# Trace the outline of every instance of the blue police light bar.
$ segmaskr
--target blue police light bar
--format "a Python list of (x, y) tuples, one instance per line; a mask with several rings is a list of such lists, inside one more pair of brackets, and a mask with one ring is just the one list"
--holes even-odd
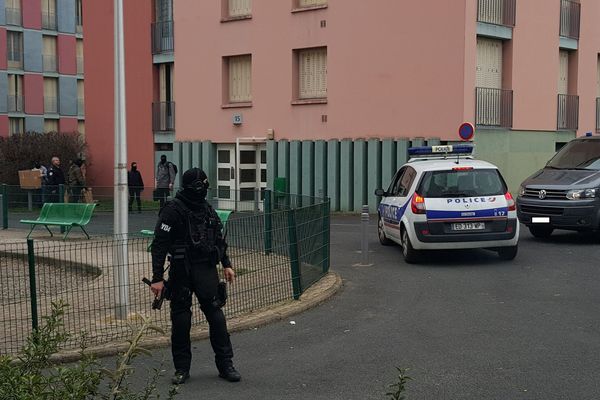
[(432, 146), (410, 147), (408, 150), (408, 155), (413, 156), (438, 155), (462, 155), (472, 155), (474, 147), (471, 145), (440, 145), (438, 146)]

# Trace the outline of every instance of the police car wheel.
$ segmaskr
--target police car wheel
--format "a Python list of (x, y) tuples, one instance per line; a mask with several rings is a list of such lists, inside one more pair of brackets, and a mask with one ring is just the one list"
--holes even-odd
[(388, 246), (393, 244), (393, 243), (385, 234), (383, 227), (383, 222), (382, 218), (378, 215), (378, 237), (381, 244), (381, 245)]
[(518, 247), (516, 244), (515, 246), (503, 247), (498, 249), (498, 254), (501, 260), (513, 260), (516, 256), (518, 252)]
[(553, 227), (549, 226), (528, 226), (529, 230), (532, 235), (537, 238), (542, 238), (542, 239), (550, 237), (554, 229)]
[(402, 226), (402, 250), (404, 258), (407, 263), (416, 263), (418, 260), (419, 252), (413, 248), (412, 244), (409, 237), (406, 229)]

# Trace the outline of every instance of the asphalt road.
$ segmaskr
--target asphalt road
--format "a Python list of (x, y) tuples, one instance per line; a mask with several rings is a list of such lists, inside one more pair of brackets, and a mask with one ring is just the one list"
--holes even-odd
[[(527, 230), (522, 230), (519, 255), (511, 262), (500, 261), (494, 253), (483, 250), (430, 253), (421, 265), (408, 265), (401, 261), (400, 247), (383, 247), (378, 244), (374, 220), (370, 230), (371, 261), (375, 264), (369, 267), (354, 266), (360, 259), (359, 217), (333, 217), (332, 222), (332, 270), (340, 274), (345, 282), (342, 291), (327, 303), (287, 321), (232, 335), (236, 365), (243, 376), (243, 382), (232, 384), (217, 378), (209, 341), (196, 342), (190, 381), (181, 388), (180, 399), (384, 399), (388, 384), (395, 383), (396, 367), (410, 368), (409, 375), (414, 379), (408, 384), (407, 399), (600, 399), (600, 322), (598, 315), (600, 300), (600, 249), (597, 238), (561, 231), (545, 241), (533, 239)], [(155, 359), (165, 358), (168, 374), (161, 380), (167, 388), (171, 372), (170, 351), (163, 349), (155, 351)], [(154, 216), (142, 214), (135, 224), (148, 225)], [(139, 363), (154, 368), (158, 363), (145, 360)]]

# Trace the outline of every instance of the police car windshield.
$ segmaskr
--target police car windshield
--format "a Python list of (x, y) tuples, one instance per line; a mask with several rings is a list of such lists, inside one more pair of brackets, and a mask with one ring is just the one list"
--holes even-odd
[(585, 139), (581, 140), (575, 140), (570, 142), (566, 145), (550, 160), (546, 166), (547, 168), (558, 169), (579, 169), (600, 170), (600, 140), (594, 139)]
[(430, 171), (425, 173), (418, 192), (422, 196), (428, 198), (471, 197), (478, 196), (482, 196), (503, 195), (506, 191), (506, 187), (497, 170), (493, 169), (472, 169), (470, 170), (456, 170)]

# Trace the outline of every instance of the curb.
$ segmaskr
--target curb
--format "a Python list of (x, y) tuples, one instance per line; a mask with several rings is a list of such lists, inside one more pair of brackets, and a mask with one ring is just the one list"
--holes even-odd
[[(313, 308), (328, 300), (340, 290), (343, 285), (341, 277), (336, 273), (330, 272), (306, 290), (298, 300), (289, 300), (274, 306), (251, 313), (231, 318), (227, 322), (229, 333), (238, 332), (266, 325)], [(87, 348), (84, 354), (96, 357), (104, 357), (113, 356), (125, 351), (129, 345), (126, 341), (120, 341)], [(51, 361), (59, 363), (74, 362), (82, 359), (81, 350), (65, 350), (52, 355)], [(170, 346), (170, 337), (164, 334), (163, 336), (151, 337), (142, 341), (142, 346), (149, 349), (161, 348)], [(204, 324), (199, 327), (192, 327), (190, 334), (191, 340), (201, 340), (209, 338), (208, 326)]]

